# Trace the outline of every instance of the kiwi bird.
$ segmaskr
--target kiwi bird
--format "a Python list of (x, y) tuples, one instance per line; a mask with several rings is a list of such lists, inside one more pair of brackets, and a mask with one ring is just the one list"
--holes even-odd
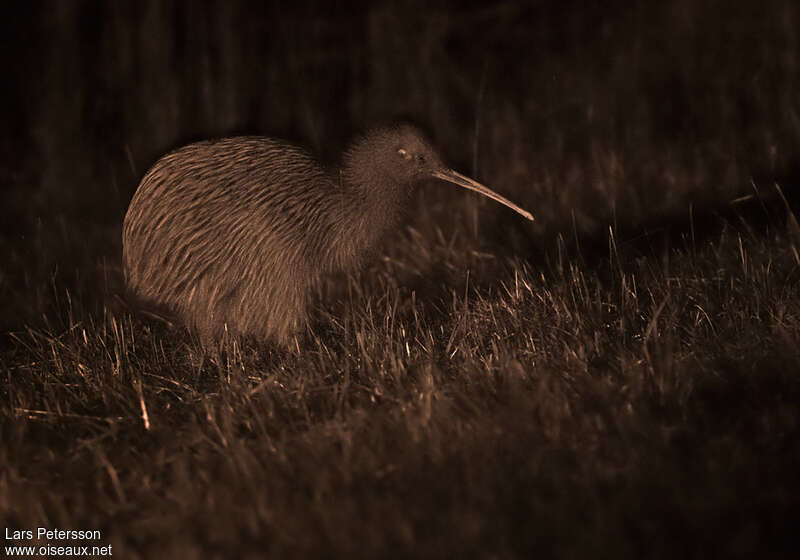
[(208, 342), (217, 340), (226, 329), (235, 335), (252, 336), (286, 345), (305, 324), (309, 302), (321, 278), (330, 272), (354, 270), (400, 220), (415, 188), (425, 180), (436, 179), (481, 193), (533, 221), (532, 215), (485, 186), (447, 167), (422, 134), (410, 125), (374, 129), (354, 141), (344, 153), (339, 167), (325, 167), (302, 148), (269, 137), (247, 136), (197, 142), (178, 149), (159, 159), (143, 178), (129, 206), (123, 225), (123, 260), (127, 286), (138, 298), (169, 309)]

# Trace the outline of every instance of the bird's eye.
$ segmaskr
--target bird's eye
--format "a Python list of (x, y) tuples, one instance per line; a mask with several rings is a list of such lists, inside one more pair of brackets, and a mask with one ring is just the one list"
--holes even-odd
[(424, 163), (425, 159), (425, 157), (421, 154), (420, 153), (417, 157), (418, 162), (420, 163)]

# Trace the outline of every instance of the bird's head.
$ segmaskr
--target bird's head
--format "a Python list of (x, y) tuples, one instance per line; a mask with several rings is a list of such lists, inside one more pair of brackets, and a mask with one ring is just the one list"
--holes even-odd
[(369, 195), (373, 194), (380, 197), (411, 193), (421, 183), (426, 180), (436, 179), (454, 184), (475, 191), (512, 209), (533, 221), (531, 214), (485, 186), (447, 167), (422, 133), (411, 125), (400, 125), (393, 127), (376, 129), (363, 136), (352, 145), (345, 154), (343, 170), (349, 182)]

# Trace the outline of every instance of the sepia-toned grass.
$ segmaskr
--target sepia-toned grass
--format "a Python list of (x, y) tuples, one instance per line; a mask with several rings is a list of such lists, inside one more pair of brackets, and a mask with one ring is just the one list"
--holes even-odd
[(796, 470), (800, 467), (800, 290), (797, 245), (784, 225), (762, 232), (728, 223), (707, 239), (652, 255), (630, 255), (609, 235), (610, 255), (589, 266), (575, 253), (545, 265), (468, 254), (439, 240), (406, 235), (409, 266), (424, 266), (419, 255), (470, 273), (450, 272), (439, 297), (423, 298), (403, 285), (390, 259), (371, 266), (331, 307), (319, 310), (315, 330), (298, 341), (299, 352), (284, 352), (253, 343), (229, 342), (221, 357), (208, 357), (185, 331), (118, 311), (89, 314), (67, 293), (59, 293), (60, 311), (49, 326), (14, 333), (4, 361), (0, 504), (9, 527), (50, 526), (101, 529), (121, 557), (402, 556), (586, 557), (601, 549), (607, 557), (753, 556), (788, 557), (800, 491)]

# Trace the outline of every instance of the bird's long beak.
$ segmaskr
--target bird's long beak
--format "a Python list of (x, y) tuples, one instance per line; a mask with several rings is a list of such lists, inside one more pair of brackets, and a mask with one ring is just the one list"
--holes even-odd
[(534, 217), (529, 213), (512, 202), (485, 186), (451, 169), (445, 169), (432, 172), (433, 177), (475, 191), (512, 209), (529, 220), (533, 221)]

